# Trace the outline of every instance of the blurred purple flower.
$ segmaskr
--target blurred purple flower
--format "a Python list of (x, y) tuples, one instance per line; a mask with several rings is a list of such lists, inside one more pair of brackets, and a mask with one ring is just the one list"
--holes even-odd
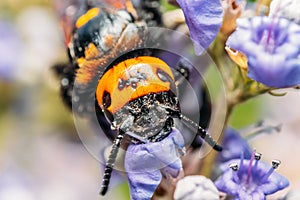
[(221, 177), (216, 180), (215, 184), (219, 191), (224, 192), (232, 196), (236, 199), (253, 199), (262, 200), (266, 199), (266, 195), (272, 194), (280, 190), (285, 188), (289, 185), (289, 181), (285, 177), (273, 171), (280, 165), (280, 161), (274, 160), (272, 161), (272, 165), (271, 167), (265, 163), (259, 161), (261, 156), (259, 153), (253, 152), (250, 160), (244, 160), (243, 155), (240, 160), (236, 159), (229, 162), (231, 163), (228, 168), (228, 163), (226, 163), (226, 169), (224, 164), (223, 169), (224, 171)]
[(296, 23), (300, 24), (300, 10), (298, 9), (296, 9), (300, 7), (300, 1), (298, 0), (284, 0), (286, 1), (278, 0), (272, 0), (270, 7), (270, 11), (269, 16), (278, 16), (283, 17), (296, 22)]
[(194, 43), (195, 49), (196, 54), (199, 55), (206, 49), (208, 48), (210, 44), (215, 38), (218, 33), (223, 21), (223, 11), (220, 0), (176, 0), (182, 9), (184, 13), (185, 19), (190, 31), (190, 36)]
[(250, 159), (252, 154), (252, 150), (247, 141), (243, 138), (242, 138), (238, 132), (231, 128), (227, 128), (224, 135), (222, 142), (223, 151), (218, 154), (218, 161), (222, 163), (229, 161), (233, 159), (236, 159), (240, 157), (241, 152), (243, 152), (244, 156), (246, 159)]
[(238, 28), (229, 38), (226, 43), (228, 51), (231, 57), (242, 55), (242, 57), (245, 56), (246, 68), (248, 68), (248, 77), (271, 87), (281, 88), (294, 86), (300, 84), (300, 61), (299, 57), (300, 53), (300, 26), (286, 19), (280, 18), (258, 17), (248, 19), (244, 18), (237, 20)]
[(159, 142), (154, 143), (140, 144), (136, 145), (132, 144), (128, 147), (125, 158), (125, 167), (127, 174), (129, 182), (131, 199), (136, 200), (143, 200), (150, 199), (153, 195), (154, 192), (161, 181), (162, 177), (161, 171), (173, 177), (177, 177), (179, 173), (182, 168), (182, 164), (179, 155), (178, 151), (184, 147), (184, 140), (181, 134), (177, 129), (173, 129), (173, 130), (168, 137)]
[(16, 71), (16, 68), (18, 64), (18, 59), (20, 51), (20, 39), (17, 33), (12, 24), (7, 21), (0, 21), (0, 79), (3, 79), (8, 80), (12, 79)]
[(27, 200), (32, 200), (36, 199), (36, 194), (33, 192), (36, 188), (37, 190), (36, 186), (32, 180), (30, 176), (25, 170), (10, 163), (6, 166), (0, 170), (0, 199), (3, 200), (14, 200), (18, 199)]

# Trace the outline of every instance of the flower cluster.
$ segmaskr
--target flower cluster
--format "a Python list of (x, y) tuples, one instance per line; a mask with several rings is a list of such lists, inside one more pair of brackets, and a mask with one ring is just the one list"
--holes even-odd
[(178, 182), (174, 195), (174, 199), (218, 199), (222, 196), (221, 192), (225, 193), (227, 197), (235, 199), (253, 199), (262, 200), (266, 199), (266, 196), (274, 193), (285, 188), (289, 185), (289, 181), (283, 176), (275, 172), (275, 169), (282, 163), (278, 160), (273, 160), (271, 166), (262, 161), (261, 162), (262, 154), (252, 150), (246, 140), (241, 137), (240, 133), (230, 128), (226, 130), (222, 143), (223, 151), (218, 155), (218, 159), (215, 163), (219, 168), (221, 174), (213, 184), (212, 184), (211, 180), (201, 176), (187, 176)]
[(244, 69), (248, 70), (248, 77), (269, 87), (282, 88), (295, 86), (300, 84), (300, 61), (299, 57), (300, 53), (300, 26), (293, 22), (283, 18), (257, 16), (259, 17), (247, 18), (242, 18), (237, 20), (237, 29), (229, 38), (226, 43), (227, 47), (226, 49), (233, 60)]
[[(190, 35), (194, 43), (196, 54), (200, 54), (207, 49), (220, 30), (222, 37), (228, 39), (224, 48), (235, 63), (239, 65), (249, 78), (270, 88), (279, 88), (290, 87), (300, 84), (300, 26), (286, 18), (280, 18), (275, 14), (268, 16), (258, 16), (250, 18), (240, 18), (245, 5), (245, 1), (226, 0), (222, 1), (190, 0), (176, 0), (183, 11)], [(289, 185), (289, 181), (283, 176), (273, 171), (279, 166), (280, 161), (274, 160), (271, 167), (267, 164), (261, 161), (261, 154), (252, 151), (250, 145), (234, 129), (226, 129), (222, 137), (223, 152), (216, 156), (214, 164), (223, 172), (213, 184), (210, 179), (200, 176), (188, 176), (178, 181), (173, 199), (219, 199), (222, 191), (235, 199), (253, 199), (264, 200), (267, 196), (285, 188)], [(177, 151), (183, 148), (184, 142), (180, 135), (185, 135), (174, 129), (169, 137), (155, 144), (129, 145), (125, 161), (125, 165), (129, 181), (132, 199), (150, 199), (165, 174), (176, 178), (183, 167)], [(221, 7), (223, 5), (224, 17)]]
[(240, 160), (231, 160), (230, 163), (226, 163), (223, 167), (224, 172), (223, 172), (222, 176), (217, 179), (215, 183), (217, 187), (220, 191), (224, 192), (232, 196), (236, 199), (257, 199), (261, 200), (266, 199), (266, 195), (272, 194), (280, 190), (285, 188), (289, 185), (289, 181), (285, 177), (273, 171), (279, 166), (280, 162), (281, 161), (275, 160), (272, 161), (272, 166), (270, 167), (265, 163), (259, 161), (261, 158), (261, 154), (254, 151), (252, 155), (250, 160), (244, 159), (243, 153)]

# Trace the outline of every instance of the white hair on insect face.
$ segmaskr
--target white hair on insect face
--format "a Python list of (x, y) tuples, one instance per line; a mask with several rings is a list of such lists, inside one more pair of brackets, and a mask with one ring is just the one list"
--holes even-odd
[(271, 2), (270, 9), (270, 14), (268, 14), (272, 17), (274, 16), (279, 17), (283, 17), (291, 20), (296, 22), (296, 23), (300, 24), (300, 9), (299, 11), (300, 5), (300, 1), (298, 0), (274, 0)]

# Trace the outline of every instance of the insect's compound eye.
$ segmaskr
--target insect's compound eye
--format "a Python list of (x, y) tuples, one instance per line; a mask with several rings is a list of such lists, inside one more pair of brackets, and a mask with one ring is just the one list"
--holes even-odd
[(171, 76), (164, 71), (160, 69), (157, 69), (157, 75), (160, 80), (164, 82), (169, 82), (170, 84), (170, 90), (175, 94), (177, 93), (177, 89), (174, 81)]
[(114, 118), (112, 114), (113, 113), (110, 113), (107, 109), (111, 104), (111, 97), (109, 92), (105, 91), (104, 91), (102, 99), (102, 103), (104, 108), (103, 107), (103, 111), (107, 119), (111, 122), (113, 122)]
[(159, 69), (157, 71), (157, 75), (161, 81), (166, 82), (171, 82), (169, 83), (173, 82), (172, 78), (165, 72), (163, 70)]
[(111, 97), (109, 92), (105, 91), (104, 90), (103, 96), (102, 103), (103, 101), (103, 106), (104, 108), (108, 108), (111, 104)]

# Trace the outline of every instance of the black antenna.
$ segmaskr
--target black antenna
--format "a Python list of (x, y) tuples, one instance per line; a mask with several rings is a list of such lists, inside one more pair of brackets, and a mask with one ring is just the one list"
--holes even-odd
[(182, 119), (187, 125), (191, 125), (195, 128), (197, 129), (197, 134), (209, 144), (214, 150), (218, 151), (222, 151), (223, 148), (215, 142), (213, 138), (199, 125), (187, 117), (182, 114), (181, 114), (179, 110), (174, 110), (176, 109), (172, 108), (159, 104), (162, 108), (165, 108), (168, 113), (168, 114), (170, 117)]
[(218, 151), (222, 151), (222, 146), (218, 145), (211, 136), (211, 135), (208, 134), (205, 130), (206, 129), (204, 129), (196, 123), (187, 117), (181, 114), (180, 114), (179, 118), (181, 119), (188, 124), (193, 126), (198, 130), (197, 134), (199, 134), (201, 138), (203, 138), (214, 150)]
[(112, 149), (111, 149), (109, 157), (105, 167), (104, 174), (102, 181), (102, 184), (100, 194), (104, 196), (106, 193), (107, 192), (110, 181), (111, 175), (114, 165), (119, 149), (120, 146), (125, 133), (121, 130), (119, 130), (119, 133), (113, 143)]

